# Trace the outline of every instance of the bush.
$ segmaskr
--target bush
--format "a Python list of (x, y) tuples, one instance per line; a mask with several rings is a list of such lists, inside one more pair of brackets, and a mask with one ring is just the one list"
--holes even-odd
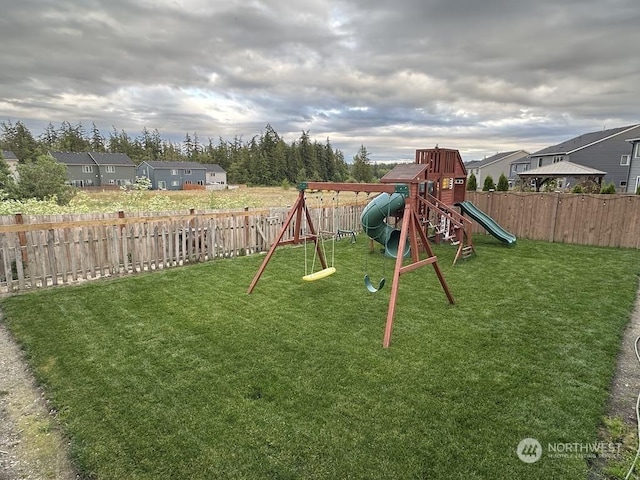
[(484, 181), (484, 185), (483, 186), (482, 191), (486, 191), (495, 190), (495, 184), (491, 176), (487, 176)]
[(476, 177), (472, 172), (468, 180), (466, 190), (469, 191), (476, 191), (477, 189), (477, 181)]
[(572, 193), (580, 194), (584, 193), (581, 185), (575, 185), (572, 190)]
[(616, 193), (616, 189), (615, 185), (611, 182), (609, 184), (603, 185), (600, 191), (601, 194), (614, 194)]
[(499, 178), (496, 190), (499, 191), (508, 191), (509, 189), (509, 183), (507, 178), (502, 172)]
[(640, 186), (637, 187), (639, 188), (637, 188), (635, 193), (636, 195), (640, 195)]

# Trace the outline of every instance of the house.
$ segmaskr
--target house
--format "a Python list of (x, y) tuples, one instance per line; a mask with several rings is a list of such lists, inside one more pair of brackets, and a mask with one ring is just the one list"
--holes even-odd
[(512, 165), (519, 165), (519, 161), (523, 160), (528, 164), (528, 159), (529, 153), (524, 150), (515, 150), (517, 151), (499, 152), (492, 156), (481, 160), (472, 161), (466, 164), (467, 170), (472, 172), (476, 178), (478, 188), (481, 189), (487, 176), (492, 176), (493, 181), (497, 184), (499, 177), (503, 174), (508, 178), (511, 186), (517, 176), (517, 172)]
[(67, 179), (70, 184), (80, 188), (92, 187), (125, 186), (135, 182), (135, 164), (127, 155), (122, 153), (74, 152), (57, 152), (53, 151), (47, 153), (59, 163), (64, 164), (67, 168)]
[(603, 182), (612, 182), (619, 191), (628, 191), (629, 171), (631, 160), (628, 138), (640, 135), (640, 124), (588, 133), (576, 137), (556, 145), (551, 146), (531, 154), (530, 169), (535, 169), (562, 161), (567, 161), (587, 167), (607, 172)]
[(631, 153), (629, 154), (630, 158), (629, 172), (627, 176), (627, 184), (626, 193), (636, 193), (640, 187), (640, 137), (637, 137), (626, 140), (631, 144)]
[(227, 173), (220, 165), (216, 164), (204, 164), (206, 168), (206, 188), (210, 190), (222, 189), (227, 188)]
[[(185, 185), (200, 185), (205, 186), (207, 179), (207, 166), (197, 162), (180, 162), (150, 161), (144, 161), (136, 168), (137, 176), (142, 177), (147, 177), (151, 181), (152, 189), (163, 190), (182, 190)], [(226, 181), (226, 172), (225, 174), (225, 183)]]
[(17, 171), (17, 167), (19, 160), (12, 151), (2, 150), (1, 152), (4, 159), (8, 166), (10, 173), (16, 181), (19, 179), (19, 175)]

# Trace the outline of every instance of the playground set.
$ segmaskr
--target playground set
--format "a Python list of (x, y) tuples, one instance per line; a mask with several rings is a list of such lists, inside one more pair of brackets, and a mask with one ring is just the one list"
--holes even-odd
[[(516, 239), (470, 202), (465, 201), (466, 183), (466, 171), (458, 150), (436, 148), (416, 150), (416, 163), (397, 165), (376, 183), (304, 182), (298, 185), (299, 194), (280, 231), (248, 288), (248, 295), (253, 291), (278, 246), (311, 241), (314, 245), (314, 260), (311, 273), (307, 273), (306, 248), (304, 281), (315, 281), (329, 276), (336, 272), (332, 257), (331, 265), (327, 262), (320, 222), (315, 226), (306, 197), (306, 191), (322, 191), (379, 193), (363, 209), (360, 219), (364, 231), (370, 238), (383, 246), (385, 255), (396, 259), (395, 263), (382, 347), (389, 348), (401, 275), (431, 264), (450, 304), (454, 304), (454, 300), (430, 244), (430, 239), (436, 243), (448, 241), (457, 247), (454, 264), (461, 258), (466, 258), (474, 253), (471, 232), (471, 222), (464, 214), (475, 220), (502, 242), (512, 244)], [(374, 293), (385, 285), (384, 277), (376, 286), (366, 273), (364, 279), (366, 289)], [(333, 241), (346, 232), (338, 229), (333, 235)], [(293, 223), (293, 238), (284, 238)], [(322, 269), (313, 272), (316, 257)], [(419, 258), (422, 251), (426, 252), (426, 258)], [(461, 213), (455, 211), (454, 206), (460, 207)]]

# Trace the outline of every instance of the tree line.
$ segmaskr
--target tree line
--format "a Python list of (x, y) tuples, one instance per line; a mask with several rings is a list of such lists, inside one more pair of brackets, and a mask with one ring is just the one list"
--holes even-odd
[(202, 141), (196, 133), (186, 132), (183, 142), (173, 142), (164, 138), (157, 129), (150, 130), (145, 127), (139, 135), (131, 136), (125, 131), (113, 127), (106, 138), (94, 124), (88, 131), (81, 123), (73, 125), (65, 120), (57, 127), (50, 123), (39, 136), (35, 137), (23, 123), (7, 121), (0, 123), (0, 149), (12, 151), (22, 164), (35, 163), (49, 151), (121, 153), (127, 154), (136, 164), (149, 160), (164, 161), (189, 161), (218, 164), (227, 171), (228, 183), (256, 185), (280, 185), (285, 183), (294, 184), (303, 180), (320, 181), (344, 181), (367, 182), (376, 181), (395, 164), (371, 164), (368, 150), (362, 145), (350, 164), (345, 161), (344, 154), (333, 146), (328, 138), (323, 144), (311, 139), (308, 131), (303, 131), (298, 139), (288, 143), (268, 123), (262, 132), (247, 141), (237, 136), (230, 140), (223, 139)]

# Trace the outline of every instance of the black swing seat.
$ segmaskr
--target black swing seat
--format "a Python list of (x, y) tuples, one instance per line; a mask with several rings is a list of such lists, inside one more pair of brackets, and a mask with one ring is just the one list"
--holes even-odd
[(368, 274), (364, 276), (364, 282), (366, 287), (369, 292), (374, 293), (375, 293), (384, 287), (385, 283), (385, 279), (384, 277), (381, 279), (377, 288), (374, 286)]

